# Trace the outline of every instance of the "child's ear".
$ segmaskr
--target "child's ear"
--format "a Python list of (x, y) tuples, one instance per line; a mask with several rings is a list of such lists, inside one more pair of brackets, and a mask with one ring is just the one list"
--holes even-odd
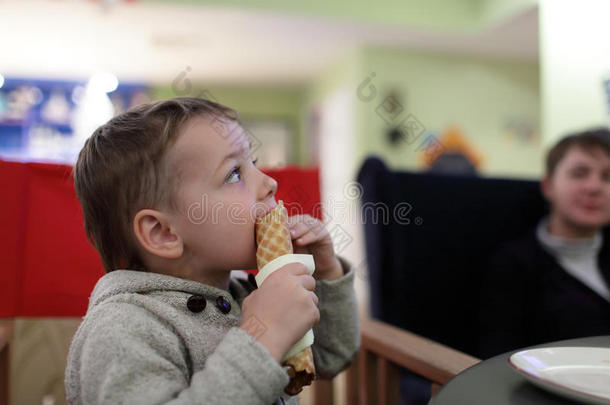
[(181, 257), (183, 250), (183, 242), (181, 237), (175, 233), (175, 229), (166, 215), (161, 212), (150, 209), (141, 209), (135, 216), (133, 222), (133, 229), (136, 239), (145, 250), (157, 256), (169, 259), (175, 259)]

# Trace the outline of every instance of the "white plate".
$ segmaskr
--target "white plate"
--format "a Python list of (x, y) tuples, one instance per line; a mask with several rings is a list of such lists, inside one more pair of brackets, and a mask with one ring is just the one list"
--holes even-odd
[(610, 404), (610, 348), (572, 347), (553, 347), (520, 351), (510, 356), (509, 362), (513, 368), (522, 374), (531, 382), (542, 388), (563, 396), (593, 404)]

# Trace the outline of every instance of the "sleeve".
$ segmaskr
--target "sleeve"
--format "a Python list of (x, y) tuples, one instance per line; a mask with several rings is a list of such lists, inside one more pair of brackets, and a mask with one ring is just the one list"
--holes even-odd
[(331, 379), (350, 364), (356, 355), (360, 344), (360, 333), (358, 309), (353, 285), (355, 270), (343, 259), (339, 257), (344, 273), (343, 277), (335, 280), (317, 280), (315, 292), (319, 299), (320, 321), (313, 329), (314, 333), (314, 343), (312, 347), (317, 374), (324, 379)]
[(527, 291), (532, 282), (527, 279), (528, 270), (518, 251), (513, 247), (505, 247), (492, 256), (488, 270), (484, 278), (481, 291), (479, 349), (481, 357), (485, 359), (527, 345), (526, 338), (527, 329), (526, 325), (527, 297)]
[(79, 376), (83, 403), (88, 404), (229, 404), (272, 404), (282, 391), (289, 379), (285, 371), (270, 355), (268, 351), (246, 332), (236, 327), (231, 328), (205, 362), (204, 368), (189, 376), (191, 367), (185, 346), (178, 335), (172, 331), (169, 325), (144, 308), (124, 303), (108, 303), (116, 308), (107, 308), (102, 318), (98, 318), (83, 344)]

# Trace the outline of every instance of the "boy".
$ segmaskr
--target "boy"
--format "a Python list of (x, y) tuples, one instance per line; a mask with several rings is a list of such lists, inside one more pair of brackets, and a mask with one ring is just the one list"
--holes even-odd
[(204, 99), (177, 98), (137, 107), (115, 117), (96, 131), (83, 147), (74, 170), (75, 187), (83, 210), (86, 233), (101, 256), (107, 274), (98, 281), (90, 298), (87, 314), (72, 341), (66, 373), (66, 394), (69, 404), (244, 404), (299, 403), (298, 397), (284, 394), (289, 378), (280, 361), (289, 348), (313, 326), (315, 337), (313, 352), (318, 376), (330, 379), (349, 364), (359, 346), (358, 316), (353, 287), (354, 273), (344, 261), (335, 256), (329, 235), (320, 222), (304, 214), (289, 219), (295, 253), (312, 253), (317, 268), (312, 278), (302, 264), (288, 264), (271, 275), (257, 290), (247, 280), (230, 277), (231, 269), (256, 268), (255, 221), (274, 208), (277, 183), (256, 168), (250, 157), (248, 142), (233, 110)]
[(542, 219), (536, 229), (524, 237), (505, 246), (494, 256), (489, 274), (483, 289), (485, 305), (482, 309), (483, 333), (481, 337), (481, 355), (485, 358), (514, 349), (547, 342), (586, 336), (610, 334), (610, 244), (602, 231), (610, 219), (610, 130), (600, 129), (568, 136), (559, 141), (548, 153), (545, 176), (541, 184), (543, 194), (550, 204), (550, 215)]

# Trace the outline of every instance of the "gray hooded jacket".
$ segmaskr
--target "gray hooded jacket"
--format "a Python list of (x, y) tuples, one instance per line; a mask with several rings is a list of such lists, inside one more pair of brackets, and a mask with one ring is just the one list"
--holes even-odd
[[(232, 277), (229, 292), (197, 282), (159, 274), (127, 270), (116, 270), (105, 275), (98, 281), (91, 295), (87, 313), (71, 343), (65, 378), (65, 385), (68, 403), (74, 405), (117, 404), (252, 404), (270, 405), (274, 403), (299, 404), (298, 396), (287, 396), (283, 391), (289, 380), (286, 370), (271, 356), (268, 350), (249, 334), (241, 329), (241, 302), (254, 289), (247, 280)], [(331, 378), (347, 366), (355, 356), (360, 343), (357, 307), (353, 286), (354, 271), (341, 259), (345, 275), (337, 280), (317, 280), (315, 291), (319, 299), (320, 321), (314, 328), (315, 341), (312, 347), (318, 378)]]

